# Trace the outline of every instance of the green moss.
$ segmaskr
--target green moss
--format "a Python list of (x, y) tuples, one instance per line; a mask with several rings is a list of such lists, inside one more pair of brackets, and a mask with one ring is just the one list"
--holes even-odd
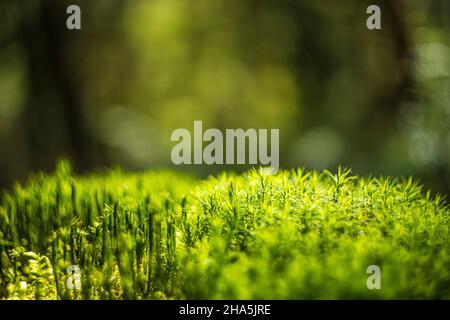
[[(352, 177), (348, 170), (339, 170), (337, 174), (312, 172), (302, 170), (282, 171), (275, 176), (266, 176), (256, 170), (240, 175), (228, 173), (202, 180), (171, 172), (125, 173), (119, 170), (95, 173), (87, 176), (73, 176), (67, 162), (61, 162), (53, 175), (38, 174), (24, 186), (16, 185), (11, 193), (4, 195), (0, 211), (0, 298), (131, 299), (150, 298), (161, 299), (184, 298), (266, 299), (339, 298), (450, 298), (450, 210), (440, 197), (432, 197), (411, 179)], [(369, 290), (366, 286), (368, 265), (379, 265), (381, 269), (381, 290)], [(68, 290), (66, 269), (71, 265), (78, 265), (81, 270), (81, 290)]]

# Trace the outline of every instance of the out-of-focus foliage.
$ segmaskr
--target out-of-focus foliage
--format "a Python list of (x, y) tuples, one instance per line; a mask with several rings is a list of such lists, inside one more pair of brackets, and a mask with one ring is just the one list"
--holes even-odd
[[(0, 160), (0, 179), (3, 186), (27, 176), (30, 170), (47, 169), (63, 154), (72, 158), (77, 169), (84, 170), (103, 164), (118, 164), (131, 169), (170, 165), (170, 132), (179, 127), (191, 128), (194, 120), (203, 120), (205, 127), (230, 128), (280, 128), (281, 166), (288, 167), (302, 165), (315, 169), (332, 168), (342, 163), (361, 173), (420, 176), (434, 190), (448, 192), (450, 183), (450, 116), (449, 5), (447, 0), (378, 1), (382, 11), (382, 30), (372, 31), (366, 29), (366, 8), (373, 1), (211, 0), (120, 0), (76, 1), (32, 0), (28, 1), (0, 0)], [(77, 3), (82, 9), (82, 31), (70, 31), (65, 28), (66, 6)], [(203, 166), (190, 168), (203, 176), (219, 168)]]
[[(267, 176), (255, 170), (239, 175), (225, 173), (202, 181), (170, 172), (152, 172), (132, 174), (116, 170), (79, 177), (71, 174), (69, 165), (63, 162), (52, 176), (38, 174), (24, 186), (16, 185), (12, 193), (5, 195), (0, 210), (0, 297), (11, 299), (170, 299), (174, 298), (205, 299), (382, 298), (386, 299), (423, 298), (450, 299), (450, 208), (440, 198), (422, 194), (421, 186), (409, 179), (357, 177), (340, 168), (337, 173), (297, 170), (279, 172), (277, 176)], [(366, 286), (368, 265), (381, 266), (381, 290), (369, 290)], [(70, 265), (78, 265), (81, 271), (81, 289), (68, 290), (66, 269)]]

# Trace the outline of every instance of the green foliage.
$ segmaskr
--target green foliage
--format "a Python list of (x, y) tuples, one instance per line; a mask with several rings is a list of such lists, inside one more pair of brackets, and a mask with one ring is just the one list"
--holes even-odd
[[(73, 175), (68, 162), (61, 162), (53, 175), (38, 174), (24, 186), (16, 185), (11, 193), (4, 195), (0, 211), (0, 297), (11, 299), (189, 299), (316, 298), (450, 298), (450, 221), (449, 208), (439, 196), (433, 197), (412, 179), (357, 177), (351, 175), (349, 170), (339, 168), (338, 172), (307, 172), (301, 169), (280, 172), (275, 176), (265, 175), (255, 169), (239, 176), (228, 172), (202, 181), (172, 172), (125, 173), (117, 169), (79, 177)], [(366, 268), (373, 264), (381, 266), (382, 290), (368, 290)], [(66, 284), (69, 275), (65, 271), (69, 265), (78, 265), (81, 270), (81, 289), (70, 290)]]

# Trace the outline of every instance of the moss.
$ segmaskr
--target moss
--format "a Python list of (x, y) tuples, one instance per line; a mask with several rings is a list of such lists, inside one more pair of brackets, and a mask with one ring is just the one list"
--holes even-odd
[[(241, 175), (228, 173), (202, 180), (171, 172), (125, 173), (118, 169), (74, 177), (67, 162), (61, 162), (53, 175), (37, 174), (24, 186), (16, 185), (10, 193), (4, 195), (0, 211), (0, 298), (93, 299), (162, 299), (183, 298), (228, 299), (377, 298), (450, 298), (450, 209), (439, 196), (433, 197), (412, 179), (355, 177), (342, 168), (335, 174), (325, 171), (321, 173), (301, 170), (281, 171), (276, 176), (267, 176), (256, 169)], [(366, 285), (368, 265), (378, 265), (381, 269), (381, 290), (369, 290)], [(67, 281), (72, 274), (65, 273), (70, 265), (78, 265), (80, 269), (81, 289), (68, 290)]]

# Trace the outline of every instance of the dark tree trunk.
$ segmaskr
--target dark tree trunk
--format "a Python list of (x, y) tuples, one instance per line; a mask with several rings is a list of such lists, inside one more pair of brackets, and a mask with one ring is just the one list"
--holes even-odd
[(68, 157), (72, 159), (77, 168), (83, 170), (88, 168), (91, 164), (88, 159), (93, 156), (94, 143), (86, 132), (79, 97), (79, 87), (72, 72), (74, 68), (67, 63), (70, 52), (68, 44), (76, 31), (67, 30), (65, 23), (67, 17), (66, 12), (66, 6), (60, 2), (49, 0), (35, 1), (32, 6), (28, 1), (20, 1), (20, 10), (21, 18), (19, 32), (19, 38), (23, 44), (26, 52), (29, 72), (29, 86), (28, 99), (23, 116), (25, 121), (27, 140), (29, 144), (29, 155), (32, 160), (32, 170), (45, 169), (60, 157)]

